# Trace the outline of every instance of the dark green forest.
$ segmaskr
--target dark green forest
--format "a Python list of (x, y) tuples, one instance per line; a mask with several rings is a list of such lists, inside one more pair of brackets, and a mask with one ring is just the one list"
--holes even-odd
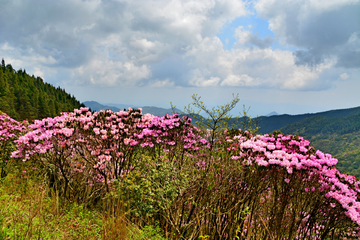
[(20, 69), (16, 71), (10, 64), (6, 65), (4, 59), (2, 59), (0, 71), (0, 110), (6, 113), (11, 117), (17, 120), (31, 120), (57, 116), (62, 112), (67, 112), (72, 111), (76, 108), (85, 107), (85, 105), (81, 104), (75, 97), (65, 92), (65, 90), (58, 87), (57, 88), (48, 83), (45, 83), (42, 78), (28, 75), (25, 70)]

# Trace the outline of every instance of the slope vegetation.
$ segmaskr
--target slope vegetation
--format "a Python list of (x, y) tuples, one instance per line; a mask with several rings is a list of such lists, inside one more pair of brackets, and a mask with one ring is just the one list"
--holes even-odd
[(16, 71), (10, 64), (5, 65), (5, 62), (3, 58), (0, 69), (0, 110), (6, 113), (13, 118), (17, 120), (31, 120), (57, 116), (62, 112), (69, 112), (76, 108), (86, 107), (78, 101), (74, 96), (72, 96), (59, 87), (55, 88), (55, 87), (45, 82), (41, 78), (28, 75), (25, 70), (20, 69)]
[[(360, 114), (360, 107), (356, 107), (354, 108), (344, 109), (332, 110), (323, 112), (308, 114), (290, 115), (286, 114), (266, 117), (267, 116), (262, 116), (257, 118), (259, 123), (258, 125), (260, 128), (259, 132), (264, 134), (272, 132), (275, 130), (279, 130), (283, 128), (289, 124), (300, 122), (307, 119), (315, 119), (312, 117), (320, 117), (333, 118), (353, 116), (359, 114)], [(338, 121), (340, 120), (335, 120)]]
[(329, 153), (339, 160), (337, 167), (341, 172), (345, 172), (355, 176), (360, 177), (360, 114), (351, 116), (330, 118), (322, 116), (315, 116), (296, 123), (290, 124), (280, 130), (286, 134), (298, 134), (310, 140), (313, 146), (316, 148)]

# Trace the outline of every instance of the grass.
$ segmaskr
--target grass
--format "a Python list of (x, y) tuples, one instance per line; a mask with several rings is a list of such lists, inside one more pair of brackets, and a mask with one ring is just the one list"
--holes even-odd
[(114, 204), (109, 202), (106, 206), (87, 208), (80, 204), (62, 202), (55, 192), (49, 190), (46, 184), (42, 183), (29, 177), (25, 177), (20, 174), (11, 174), (0, 180), (0, 240), (11, 239), (91, 239), (133, 239), (137, 240), (154, 239), (166, 239), (161, 237), (159, 227), (147, 226), (142, 229), (128, 222), (120, 208), (115, 209)]

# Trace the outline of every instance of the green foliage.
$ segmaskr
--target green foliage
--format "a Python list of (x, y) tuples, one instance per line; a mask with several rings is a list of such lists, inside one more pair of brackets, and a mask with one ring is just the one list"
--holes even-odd
[[(162, 156), (159, 161), (154, 161), (153, 158), (143, 155), (136, 168), (122, 179), (117, 182), (117, 191), (127, 210), (133, 218), (138, 218), (147, 223), (150, 218), (158, 218), (162, 211), (170, 207), (172, 203), (186, 188), (189, 181), (189, 176), (191, 169), (181, 168), (180, 170), (177, 166), (176, 162), (170, 161), (166, 156)], [(140, 221), (138, 224), (142, 224)]]
[(158, 240), (167, 240), (163, 236), (163, 232), (158, 224), (150, 225), (140, 228), (137, 225), (128, 223), (123, 214), (119, 208), (112, 214), (108, 214), (113, 207), (105, 204), (106, 209), (93, 207), (88, 208), (84, 205), (73, 203), (66, 203), (62, 201), (57, 194), (49, 190), (42, 180), (32, 174), (25, 175), (20, 171), (15, 174), (11, 174), (0, 180), (0, 240), (21, 239), (102, 239), (116, 239), (143, 240), (147, 239)]
[[(184, 112), (190, 116), (191, 118), (195, 119), (195, 124), (205, 131), (209, 131), (211, 147), (213, 147), (216, 139), (217, 139), (220, 132), (226, 129), (241, 128), (244, 130), (248, 130), (252, 133), (256, 133), (259, 129), (254, 121), (247, 113), (244, 105), (243, 107), (242, 118), (241, 122), (239, 117), (232, 118), (231, 110), (235, 108), (236, 105), (240, 100), (237, 93), (236, 97), (233, 93), (233, 98), (231, 102), (224, 105), (219, 105), (210, 109), (208, 109), (203, 101), (201, 101), (201, 96), (195, 94), (192, 96), (193, 102), (184, 108)], [(201, 115), (202, 111), (207, 117), (206, 119)], [(198, 109), (198, 111), (192, 110), (192, 106)], [(174, 109), (174, 106), (171, 107)]]
[[(208, 109), (204, 103), (201, 99), (201, 97), (196, 94), (192, 95), (193, 102), (187, 106), (185, 106), (184, 111), (192, 117), (196, 119), (196, 124), (201, 127), (206, 129), (210, 129), (214, 131), (217, 131), (221, 129), (225, 129), (229, 127), (229, 124), (228, 120), (233, 116), (229, 113), (236, 105), (239, 101), (238, 95), (234, 96), (233, 93), (233, 100), (229, 103), (221, 106), (213, 107), (212, 109)], [(200, 114), (202, 110), (208, 117), (207, 119), (203, 118)], [(199, 109), (196, 113), (192, 108), (191, 105)]]
[(6, 168), (7, 164), (10, 160), (11, 152), (15, 150), (16, 150), (15, 144), (11, 142), (0, 141), (0, 150), (1, 148), (0, 157), (0, 178), (2, 178), (6, 176), (8, 169)]
[(39, 77), (29, 76), (25, 70), (20, 69), (16, 72), (10, 64), (4, 66), (6, 61), (2, 60), (3, 64), (0, 68), (0, 110), (6, 113), (11, 117), (17, 120), (31, 120), (57, 116), (62, 112), (69, 112), (76, 108), (86, 107), (78, 101), (72, 96), (59, 87), (56, 88), (50, 84), (46, 83)]
[(141, 229), (139, 235), (135, 236), (134, 240), (166, 240), (165, 236), (164, 238), (163, 236), (163, 232), (161, 228), (157, 225), (153, 226), (151, 225), (147, 225)]
[(50, 192), (47, 187), (40, 182), (35, 181), (30, 177), (19, 173), (15, 175), (10, 173), (6, 178), (3, 178), (0, 184), (0, 239), (94, 239), (99, 239), (99, 235), (102, 223), (99, 217), (99, 213), (86, 209), (81, 206), (74, 204), (62, 205), (56, 195)]

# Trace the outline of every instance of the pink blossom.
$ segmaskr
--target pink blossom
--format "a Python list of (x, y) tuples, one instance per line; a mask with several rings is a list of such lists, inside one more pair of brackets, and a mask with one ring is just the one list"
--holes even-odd
[(93, 128), (94, 133), (97, 135), (101, 134), (100, 133), (100, 129), (98, 128)]

